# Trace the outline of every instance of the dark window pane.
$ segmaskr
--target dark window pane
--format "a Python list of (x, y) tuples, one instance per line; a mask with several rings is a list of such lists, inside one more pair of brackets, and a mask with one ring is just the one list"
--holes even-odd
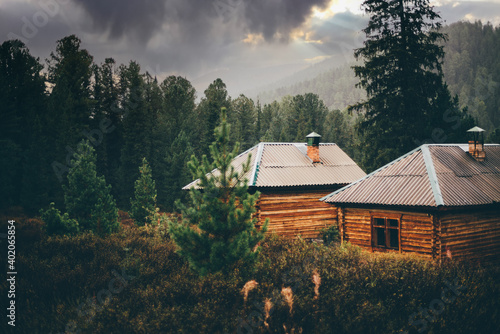
[(374, 221), (374, 225), (379, 226), (385, 226), (385, 219), (383, 218), (375, 218)]
[(377, 246), (381, 246), (385, 247), (386, 243), (385, 242), (385, 229), (381, 228), (376, 228), (376, 233), (377, 241), (376, 239)]
[(398, 230), (394, 229), (389, 229), (390, 246), (388, 247), (395, 248), (399, 248), (399, 241), (398, 234)]
[(398, 227), (398, 220), (392, 219), (388, 219), (389, 225), (391, 227)]

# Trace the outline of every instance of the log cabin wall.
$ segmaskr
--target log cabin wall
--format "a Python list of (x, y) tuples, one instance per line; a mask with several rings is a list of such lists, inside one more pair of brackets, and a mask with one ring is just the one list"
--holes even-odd
[(269, 218), (268, 233), (276, 233), (283, 236), (292, 238), (299, 235), (303, 238), (318, 238), (321, 229), (333, 224), (337, 224), (337, 208), (329, 204), (319, 201), (320, 198), (330, 193), (333, 190), (317, 191), (277, 191), (269, 192), (265, 190), (261, 190), (261, 195), (257, 204), (257, 217), (259, 221), (258, 227), (264, 222), (266, 218)]
[[(425, 213), (387, 210), (381, 209), (349, 208), (338, 208), (339, 214), (339, 228), (343, 241), (349, 242), (370, 251), (390, 251), (404, 253), (414, 253), (424, 257), (431, 258), (436, 254), (437, 241), (436, 237), (435, 226), (433, 223), (433, 216)], [(399, 249), (395, 250), (391, 249), (381, 249), (372, 246), (372, 217), (399, 219)]]
[(441, 240), (440, 251), (442, 260), (450, 255), (453, 258), (490, 263), (500, 263), (500, 207), (495, 208), (466, 210), (467, 212), (462, 211), (442, 212), (440, 216)]

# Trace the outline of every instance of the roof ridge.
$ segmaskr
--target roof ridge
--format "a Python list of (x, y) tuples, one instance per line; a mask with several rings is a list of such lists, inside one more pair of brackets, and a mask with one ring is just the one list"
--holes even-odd
[(252, 167), (251, 179), (248, 183), (252, 186), (255, 186), (257, 180), (260, 164), (262, 157), (264, 145), (265, 143), (262, 142), (255, 146), (257, 146), (257, 153), (255, 159), (253, 169)]
[(371, 176), (388, 167), (396, 163), (410, 155), (418, 151), (423, 145), (422, 145), (405, 154), (390, 162), (367, 175), (360, 179), (351, 183), (346, 186), (335, 191), (319, 199), (321, 201), (325, 201), (329, 198), (339, 193), (364, 180)]
[[(260, 142), (260, 143), (254, 146), (254, 147), (260, 144), (271, 145), (280, 145), (278, 144), (285, 145), (307, 145), (307, 142)], [(319, 143), (319, 145), (339, 145), (336, 143), (328, 143), (324, 142), (326, 143)]]
[(440, 188), (437, 176), (436, 170), (435, 170), (431, 152), (428, 145), (422, 145), (421, 149), (429, 180), (434, 197), (435, 202), (437, 206), (443, 206), (444, 204), (443, 197)]

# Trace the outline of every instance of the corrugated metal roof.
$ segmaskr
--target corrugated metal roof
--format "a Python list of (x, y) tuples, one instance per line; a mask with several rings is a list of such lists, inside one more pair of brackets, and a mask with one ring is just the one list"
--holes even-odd
[[(366, 175), (354, 161), (335, 144), (319, 144), (320, 163), (314, 163), (307, 155), (307, 147), (305, 143), (261, 143), (234, 159), (233, 164), (237, 170), (241, 170), (241, 165), (248, 159), (248, 154), (252, 154), (251, 170), (247, 173), (246, 178), (250, 180), (250, 185), (258, 187), (279, 187), (348, 184)], [(197, 180), (184, 187), (185, 190), (196, 185)]]
[(484, 162), (477, 161), (466, 152), (466, 145), (456, 144), (430, 144), (421, 146), (386, 165), (365, 177), (323, 198), (325, 202), (334, 203), (373, 204), (407, 206), (464, 206), (488, 204), (500, 202), (500, 145), (495, 144), (485, 145), (486, 158)]
[(435, 162), (436, 173), (443, 197), (444, 205), (449, 206), (474, 205), (489, 204), (493, 202), (500, 202), (500, 145), (493, 146), (489, 145), (485, 145), (486, 159), (482, 162), (477, 161), (459, 147), (443, 146), (434, 146), (428, 147), (431, 153)]
[[(255, 162), (256, 153), (257, 153), (258, 146), (255, 146), (240, 154), (233, 159), (232, 165), (238, 173), (241, 173), (243, 169), (243, 163), (244, 165), (247, 161), (249, 154), (251, 154), (251, 159), (250, 166), (253, 166)], [(182, 189), (187, 190), (194, 186), (195, 187), (196, 187), (199, 180), (198, 179), (183, 187)], [(220, 175), (219, 171), (216, 169), (211, 172), (211, 174), (216, 175)], [(248, 171), (245, 177), (248, 178), (252, 170), (252, 168), (251, 167), (249, 173)]]

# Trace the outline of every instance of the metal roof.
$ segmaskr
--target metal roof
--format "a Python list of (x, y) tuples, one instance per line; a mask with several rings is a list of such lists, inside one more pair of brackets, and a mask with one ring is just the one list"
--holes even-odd
[(321, 199), (329, 203), (346, 203), (409, 206), (465, 206), (489, 204), (500, 202), (500, 144), (485, 144), (486, 159), (482, 161), (477, 161), (467, 153), (468, 146), (463, 144), (425, 144), (408, 153), (359, 180)]
[[(245, 176), (249, 181), (249, 186), (262, 187), (320, 186), (325, 185), (343, 185), (348, 184), (366, 175), (360, 167), (344, 152), (335, 144), (321, 143), (319, 147), (320, 163), (314, 163), (307, 155), (307, 143), (261, 143), (236, 157), (233, 161), (233, 165), (237, 171), (242, 171), (242, 165), (251, 153), (252, 157), (250, 170)], [(198, 180), (195, 180), (182, 189), (188, 189), (197, 184)], [(219, 171), (212, 171), (213, 174)]]

